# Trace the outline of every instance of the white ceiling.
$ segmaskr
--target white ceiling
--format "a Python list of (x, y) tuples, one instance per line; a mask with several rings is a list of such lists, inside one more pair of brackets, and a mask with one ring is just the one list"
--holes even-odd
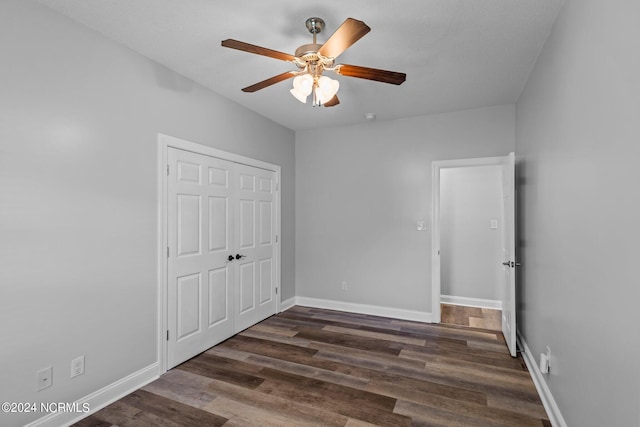
[[(338, 126), (363, 122), (365, 113), (374, 112), (379, 121), (516, 102), (560, 8), (564, 0), (319, 0), (313, 1), (285, 0), (36, 0), (64, 14), (234, 101), (293, 130)], [(290, 95), (290, 79), (254, 93), (244, 93), (239, 89), (294, 68), (291, 64), (266, 57), (221, 47), (220, 41), (230, 38), (293, 54), (297, 47), (311, 42), (311, 36), (305, 27), (305, 19), (314, 16), (324, 18), (326, 30), (317, 37), (320, 44), (348, 17), (364, 21), (373, 30), (342, 54), (337, 62), (407, 73), (407, 81), (400, 86), (328, 74), (340, 81), (340, 105), (330, 108), (314, 108), (309, 104), (304, 105)]]

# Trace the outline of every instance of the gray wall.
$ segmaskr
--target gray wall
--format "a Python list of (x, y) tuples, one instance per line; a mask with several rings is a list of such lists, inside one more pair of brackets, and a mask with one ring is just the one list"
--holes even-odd
[(639, 233), (640, 133), (639, 127), (640, 101), (640, 1), (567, 0), (517, 105), (517, 144), (520, 225), (519, 259), (522, 263), (519, 292), (520, 330), (536, 358), (549, 345), (552, 351), (551, 372), (546, 381), (569, 426), (640, 426), (640, 326), (638, 263), (640, 258)]
[[(157, 134), (161, 132), (282, 166), (283, 236), (283, 298), (294, 296), (294, 133), (217, 95), (43, 7), (24, 1), (0, 1), (0, 261), (0, 402), (71, 402), (157, 361)], [(35, 371), (48, 365), (54, 365), (53, 387), (35, 394)], [(70, 360), (83, 353), (86, 357), (86, 374), (69, 380)], [(21, 425), (43, 414), (16, 416), (0, 413), (1, 426)]]
[[(431, 161), (507, 155), (514, 147), (514, 106), (508, 105), (386, 122), (373, 122), (355, 126), (327, 129), (321, 132), (307, 131), (296, 133), (296, 291), (299, 296), (425, 312), (431, 312), (430, 256), (431, 232), (416, 232), (416, 220), (426, 220), (431, 225)], [(349, 291), (341, 291), (342, 280), (348, 283)]]
[[(494, 300), (501, 300), (501, 293), (503, 277), (502, 264), (502, 165), (445, 168), (441, 169), (440, 180), (441, 295)], [(490, 220), (497, 220), (497, 229), (490, 228)]]

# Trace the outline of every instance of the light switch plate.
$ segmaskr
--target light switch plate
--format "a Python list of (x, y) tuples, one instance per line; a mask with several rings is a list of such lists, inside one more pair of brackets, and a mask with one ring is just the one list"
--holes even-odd
[(498, 221), (494, 219), (490, 220), (490, 228), (493, 229), (497, 229), (498, 227)]
[(424, 221), (417, 221), (416, 225), (416, 229), (419, 231), (426, 231), (427, 229), (426, 222)]

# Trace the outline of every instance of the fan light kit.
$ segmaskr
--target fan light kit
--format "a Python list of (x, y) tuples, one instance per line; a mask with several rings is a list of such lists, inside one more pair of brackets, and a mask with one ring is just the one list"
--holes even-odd
[(306, 103), (308, 96), (312, 95), (312, 106), (330, 107), (340, 104), (337, 95), (340, 86), (340, 82), (323, 75), (323, 71), (331, 71), (343, 76), (359, 78), (398, 85), (402, 84), (406, 79), (406, 74), (397, 72), (344, 64), (335, 64), (335, 59), (357, 41), (369, 32), (370, 28), (364, 22), (349, 18), (334, 32), (324, 44), (317, 44), (317, 35), (325, 28), (325, 23), (321, 18), (313, 17), (306, 20), (306, 27), (313, 36), (313, 43), (300, 46), (293, 55), (230, 39), (222, 41), (221, 46), (270, 57), (295, 64), (299, 68), (295, 71), (288, 71), (242, 89), (245, 92), (254, 92), (285, 80), (293, 78), (293, 87), (289, 92), (301, 102)]

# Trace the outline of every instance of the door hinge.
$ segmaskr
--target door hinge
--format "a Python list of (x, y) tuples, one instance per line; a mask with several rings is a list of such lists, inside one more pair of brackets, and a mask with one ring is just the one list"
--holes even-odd
[(276, 287), (275, 290), (276, 296), (278, 293), (278, 287)]
[(279, 189), (279, 185), (277, 182), (275, 185), (275, 191), (278, 191)]
[(171, 247), (167, 246), (167, 258), (171, 257), (170, 256), (170, 248)]
[(167, 165), (167, 176), (171, 175), (170, 174), (170, 167), (171, 166)]
[(167, 330), (166, 333), (166, 338), (168, 342), (169, 340), (169, 330)]
[(276, 233), (275, 238), (275, 242), (278, 243), (278, 236)]

